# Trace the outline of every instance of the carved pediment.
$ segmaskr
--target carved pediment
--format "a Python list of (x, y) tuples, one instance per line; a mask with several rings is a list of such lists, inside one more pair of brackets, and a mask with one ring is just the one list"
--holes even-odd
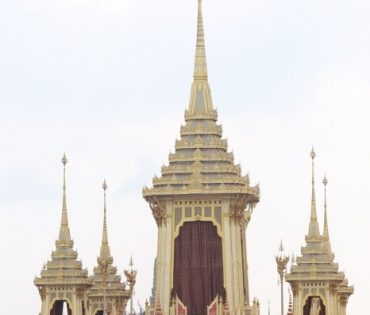
[(193, 157), (203, 157), (203, 153), (199, 148), (195, 150), (193, 154)]

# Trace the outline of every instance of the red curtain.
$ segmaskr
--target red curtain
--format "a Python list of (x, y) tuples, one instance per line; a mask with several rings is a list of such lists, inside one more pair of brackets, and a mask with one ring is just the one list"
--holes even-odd
[[(313, 296), (309, 297), (308, 298), (305, 305), (303, 309), (303, 315), (310, 315), (311, 305), (312, 300)], [(324, 304), (323, 303), (322, 299), (320, 297), (320, 311), (318, 315), (326, 315), (326, 309)]]
[(64, 301), (55, 301), (52, 309), (50, 313), (52, 315), (62, 315), (63, 311), (63, 305)]
[[(63, 310), (64, 302), (66, 301), (59, 300), (57, 302), (56, 300), (50, 312), (50, 315), (61, 315), (63, 314)], [(67, 307), (68, 315), (72, 315), (72, 311), (67, 302)]]
[(216, 227), (210, 222), (195, 221), (184, 223), (180, 230), (179, 236), (175, 239), (174, 264), (174, 283), (172, 293), (173, 298), (177, 295), (187, 308), (188, 315), (203, 315), (207, 314), (207, 305), (210, 305), (217, 295), (221, 296), (225, 299), (225, 290), (223, 284), (222, 239), (217, 233)]

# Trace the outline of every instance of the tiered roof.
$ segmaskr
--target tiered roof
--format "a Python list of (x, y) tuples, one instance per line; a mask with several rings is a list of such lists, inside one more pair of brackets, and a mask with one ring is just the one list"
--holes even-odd
[(208, 77), (206, 59), (201, 0), (198, 0), (197, 36), (194, 71), (194, 80), (192, 84), (189, 107), (185, 112), (185, 125), (181, 126), (180, 133), (180, 140), (176, 140), (175, 147), (175, 153), (169, 153), (169, 166), (162, 166), (161, 171), (162, 176), (153, 178), (153, 188), (143, 187), (143, 197), (162, 195), (202, 193), (245, 193), (251, 196), (248, 202), (256, 202), (259, 198), (259, 186), (250, 186), (249, 175), (242, 176), (240, 164), (234, 164), (234, 157), (233, 152), (228, 152), (227, 140), (222, 138), (222, 126), (217, 123), (218, 112), (213, 107), (210, 87), (208, 83)]
[(113, 264), (113, 256), (111, 256), (110, 249), (108, 242), (107, 222), (106, 211), (107, 213), (106, 204), (106, 193), (107, 185), (105, 179), (103, 185), (104, 193), (104, 215), (103, 224), (102, 241), (100, 249), (100, 254), (97, 260), (98, 265), (94, 269), (94, 275), (90, 278), (94, 281), (94, 286), (90, 288), (89, 293), (89, 297), (102, 297), (104, 292), (103, 291), (105, 287), (109, 286), (107, 293), (110, 297), (123, 297), (130, 298), (130, 290), (126, 290), (126, 286), (125, 283), (121, 283), (121, 276), (117, 274), (117, 268)]
[(92, 281), (88, 277), (88, 270), (82, 268), (82, 262), (78, 260), (78, 253), (73, 248), (74, 243), (70, 235), (70, 230), (68, 224), (68, 220), (66, 196), (65, 166), (67, 162), (67, 159), (64, 153), (62, 161), (64, 166), (63, 185), (63, 199), (61, 223), (58, 239), (55, 243), (56, 247), (56, 250), (52, 252), (51, 257), (52, 259), (46, 263), (43, 267), (40, 278), (35, 278), (34, 283), (36, 286), (45, 285), (91, 285)]
[(316, 155), (313, 148), (311, 153), (312, 163), (312, 189), (311, 210), (309, 228), (308, 233), (305, 238), (306, 242), (305, 246), (301, 248), (301, 252), (302, 256), (296, 258), (296, 265), (292, 264), (290, 274), (286, 274), (286, 280), (291, 283), (298, 281), (304, 281), (308, 280), (312, 281), (328, 281), (331, 283), (344, 287), (353, 293), (353, 287), (348, 287), (348, 283), (343, 272), (338, 271), (338, 264), (334, 262), (334, 254), (332, 253), (329, 235), (326, 200), (326, 186), (328, 182), (325, 176), (323, 182), (325, 186), (325, 201), (324, 205), (325, 211), (324, 226), (323, 235), (320, 234), (317, 218), (315, 194), (314, 165), (314, 159)]

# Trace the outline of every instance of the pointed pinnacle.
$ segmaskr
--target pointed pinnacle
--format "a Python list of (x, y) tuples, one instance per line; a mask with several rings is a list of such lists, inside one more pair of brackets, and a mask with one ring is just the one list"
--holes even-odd
[(68, 161), (66, 157), (65, 152), (62, 159), (62, 163), (65, 165), (66, 165)]
[(206, 56), (205, 52), (204, 31), (203, 25), (202, 6), (202, 0), (198, 0), (198, 14), (197, 29), (196, 52), (194, 70), (194, 79), (203, 80), (207, 80), (208, 76), (207, 73)]
[(108, 243), (107, 227), (106, 210), (106, 193), (107, 185), (105, 179), (104, 180), (102, 187), (104, 190), (104, 214), (103, 227), (102, 244), (103, 245), (107, 245)]
[(310, 155), (312, 159), (312, 190), (311, 209), (311, 222), (313, 221), (317, 221), (316, 207), (315, 192), (315, 188), (314, 169), (314, 159), (316, 156), (316, 154), (313, 148)]
[(323, 181), (323, 185), (324, 183), (325, 187), (328, 183), (328, 181), (325, 174)]
[[(325, 242), (329, 242), (329, 231), (328, 227), (327, 210), (327, 205), (326, 190), (326, 186), (328, 182), (328, 181), (325, 175), (323, 182), (325, 188), (324, 189), (324, 223), (323, 238)], [(330, 243), (329, 246), (329, 250), (331, 251), (330, 247)]]
[(295, 264), (296, 260), (294, 253), (292, 253), (292, 257), (291, 262), (293, 265)]
[(68, 227), (68, 217), (67, 213), (66, 194), (66, 187), (65, 170), (65, 166), (68, 160), (67, 159), (65, 153), (64, 154), (62, 160), (63, 166), (64, 164), (63, 175), (63, 194), (62, 209), (62, 213), (61, 226), (66, 227)]
[(279, 251), (282, 252), (284, 251), (284, 249), (282, 241), (282, 239), (279, 247)]
[(313, 161), (316, 156), (316, 154), (313, 147), (312, 148), (310, 155), (312, 159)]

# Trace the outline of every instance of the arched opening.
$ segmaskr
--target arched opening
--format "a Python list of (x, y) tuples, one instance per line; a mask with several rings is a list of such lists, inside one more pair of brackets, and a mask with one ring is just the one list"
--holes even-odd
[(97, 315), (103, 315), (103, 310), (99, 310), (94, 314)]
[(56, 300), (54, 303), (52, 308), (50, 312), (50, 315), (72, 315), (72, 311), (67, 301), (65, 300)]
[(225, 294), (223, 274), (222, 240), (212, 222), (204, 221), (195, 221), (193, 222), (186, 222), (180, 229), (178, 237), (175, 239), (174, 250), (174, 280), (172, 294), (174, 298), (178, 297), (182, 303), (186, 306), (188, 315), (203, 315), (207, 313), (207, 306), (210, 305), (217, 295), (225, 298)]
[(326, 315), (326, 309), (322, 299), (318, 296), (311, 296), (307, 298), (306, 303), (303, 308), (303, 315)]

